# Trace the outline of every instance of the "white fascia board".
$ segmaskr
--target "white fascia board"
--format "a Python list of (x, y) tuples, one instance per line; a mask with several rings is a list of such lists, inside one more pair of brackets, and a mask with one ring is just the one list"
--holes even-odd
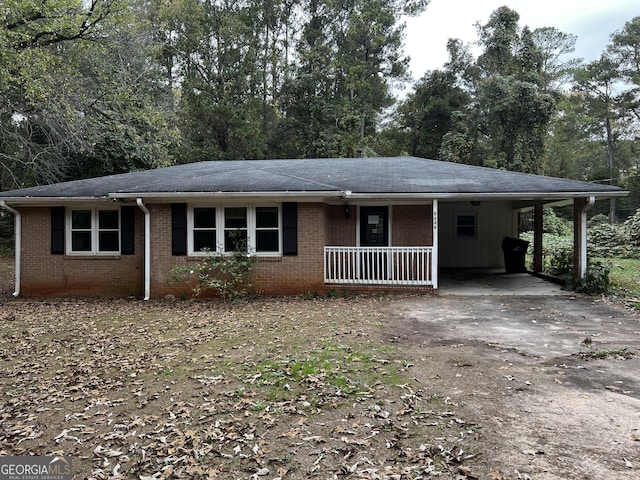
[(223, 199), (233, 199), (239, 201), (243, 200), (270, 199), (268, 200), (283, 199), (290, 201), (315, 201), (334, 198), (343, 198), (345, 194), (341, 191), (315, 191), (313, 192), (285, 191), (283, 192), (151, 192), (139, 194), (131, 193), (116, 193), (110, 194), (110, 199), (124, 201), (140, 198), (144, 199), (147, 203), (152, 202), (168, 203), (187, 200), (194, 201), (200, 200)]
[(593, 196), (597, 198), (603, 199), (615, 197), (623, 197), (628, 195), (628, 191), (604, 191), (600, 192), (526, 192), (504, 193), (383, 193), (379, 194), (375, 193), (352, 193), (344, 197), (348, 199), (359, 200), (391, 200), (389, 201), (404, 199), (437, 199), (457, 201), (482, 200), (508, 200), (512, 201), (517, 200), (543, 200), (558, 201), (570, 198), (581, 198)]
[(113, 203), (115, 200), (109, 197), (66, 197), (0, 197), (0, 199), (13, 206), (21, 207), (22, 206), (36, 207), (41, 206), (56, 206), (66, 204), (78, 204), (101, 203)]
[(355, 193), (348, 191), (323, 191), (301, 192), (297, 191), (255, 192), (158, 192), (136, 193), (112, 193), (107, 196), (95, 197), (68, 197), (64, 196), (54, 197), (0, 197), (6, 204), (14, 206), (52, 206), (64, 204), (78, 204), (105, 203), (119, 201), (130, 201), (135, 203), (138, 197), (148, 202), (152, 201), (164, 203), (181, 200), (213, 199), (211, 198), (244, 200), (263, 199), (285, 199), (289, 201), (316, 201), (341, 199), (355, 201), (359, 200), (382, 201), (421, 201), (437, 199), (455, 201), (482, 200), (486, 201), (493, 200), (527, 201), (544, 200), (549, 202), (594, 196), (598, 199), (604, 199), (627, 196), (629, 191), (573, 192), (527, 192), (505, 193)]

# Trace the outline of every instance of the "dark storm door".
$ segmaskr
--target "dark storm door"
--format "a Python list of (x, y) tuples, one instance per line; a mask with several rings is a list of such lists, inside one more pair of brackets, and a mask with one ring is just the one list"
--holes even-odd
[(379, 248), (366, 248), (361, 251), (359, 260), (360, 270), (360, 278), (369, 283), (383, 283), (387, 280), (388, 274), (388, 251), (383, 247), (388, 247), (389, 243), (388, 212), (388, 207), (360, 207), (360, 247), (381, 247)]
[(360, 246), (373, 247), (387, 247), (389, 238), (388, 219), (388, 207), (360, 207)]

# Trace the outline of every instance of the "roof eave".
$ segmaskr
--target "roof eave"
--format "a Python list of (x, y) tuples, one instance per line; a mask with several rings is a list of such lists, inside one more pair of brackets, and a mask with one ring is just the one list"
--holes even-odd
[(139, 198), (147, 201), (156, 201), (162, 203), (175, 202), (176, 199), (183, 200), (216, 199), (268, 199), (285, 198), (290, 201), (301, 200), (299, 201), (329, 198), (340, 198), (345, 196), (345, 192), (341, 191), (269, 191), (265, 192), (257, 191), (235, 192), (206, 192), (174, 192), (112, 193), (109, 195), (112, 199), (121, 201), (132, 200)]
[(451, 192), (443, 193), (355, 193), (347, 192), (345, 198), (354, 200), (363, 199), (393, 199), (410, 198), (415, 199), (470, 200), (521, 200), (525, 199), (538, 200), (542, 199), (551, 201), (575, 198), (581, 198), (593, 196), (601, 200), (616, 197), (623, 197), (628, 195), (629, 191), (598, 191), (594, 192), (578, 191), (570, 191), (568, 192), (510, 192), (506, 193), (492, 192), (487, 192), (479, 193), (469, 192), (455, 193)]
[(111, 193), (107, 196), (84, 196), (68, 197), (64, 196), (44, 197), (0, 197), (6, 204), (14, 206), (47, 206), (65, 204), (78, 204), (134, 201), (138, 198), (163, 203), (175, 202), (177, 198), (183, 200), (213, 199), (286, 199), (290, 201), (303, 201), (327, 199), (364, 200), (458, 200), (462, 201), (469, 200), (527, 200), (536, 201), (543, 200), (551, 202), (576, 198), (593, 196), (600, 200), (627, 196), (629, 191), (599, 191), (591, 192), (579, 191), (557, 192), (511, 192), (507, 193), (493, 192), (465, 192), (457, 193), (453, 192), (439, 193), (417, 192), (393, 193), (362, 193), (336, 190), (334, 191), (285, 191), (251, 192), (127, 192)]
[(29, 206), (33, 207), (42, 206), (47, 206), (65, 204), (82, 204), (102, 202), (114, 202), (115, 200), (109, 197), (101, 196), (93, 197), (95, 196), (69, 197), (64, 196), (48, 197), (39, 197), (34, 196), (30, 197), (0, 197), (0, 199), (8, 204), (15, 206)]

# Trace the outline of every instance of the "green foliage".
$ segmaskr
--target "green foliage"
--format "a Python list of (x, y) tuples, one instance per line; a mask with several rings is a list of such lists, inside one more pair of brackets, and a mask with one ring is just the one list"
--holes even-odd
[(619, 348), (617, 349), (608, 349), (593, 351), (579, 352), (578, 355), (583, 358), (589, 360), (594, 359), (598, 360), (610, 358), (624, 359), (628, 359), (632, 358), (635, 354), (625, 348)]
[(637, 247), (630, 240), (627, 229), (625, 225), (612, 225), (608, 223), (602, 223), (590, 227), (587, 232), (587, 244), (589, 255), (596, 257), (615, 257), (628, 258), (637, 257), (640, 252)]
[[(401, 129), (405, 134), (405, 140), (404, 149), (412, 155), (427, 158), (439, 158), (443, 138), (454, 126), (454, 113), (461, 109), (470, 101), (470, 97), (460, 86), (456, 85), (456, 79), (452, 72), (435, 71), (427, 73), (415, 86), (414, 90), (398, 108), (397, 112)], [(449, 142), (453, 141), (449, 136)]]
[(377, 147), (386, 149), (390, 144), (377, 142), (377, 128), (384, 110), (393, 104), (390, 82), (407, 79), (407, 60), (402, 54), (403, 25), (399, 17), (408, 10), (417, 14), (426, 6), (426, 2), (401, 2), (393, 0), (358, 0), (350, 2), (322, 2), (311, 0), (302, 4), (302, 13), (305, 20), (301, 26), (301, 35), (296, 44), (298, 63), (291, 68), (291, 76), (284, 82), (281, 108), (283, 114), (272, 142), (272, 148), (287, 157), (315, 157), (372, 155)]
[(611, 272), (614, 267), (613, 263), (607, 260), (593, 260), (588, 264), (584, 278), (579, 279), (567, 278), (567, 288), (590, 295), (607, 294), (611, 287)]
[(626, 230), (626, 235), (630, 243), (636, 247), (640, 248), (640, 207), (634, 215), (630, 217), (625, 221), (624, 226)]
[[(484, 49), (475, 62), (468, 49), (458, 42), (448, 43), (450, 58), (445, 72), (457, 79), (456, 87), (461, 88), (470, 96), (463, 106), (447, 113), (447, 131), (443, 133), (439, 154), (444, 160), (532, 173), (541, 173), (551, 121), (557, 109), (555, 93), (551, 91), (551, 85), (560, 75), (557, 58), (557, 51), (567, 51), (571, 37), (563, 37), (560, 32), (534, 32), (518, 26), (519, 14), (506, 7), (502, 7), (493, 12), (485, 25), (478, 24), (479, 45)], [(427, 113), (435, 99), (423, 101)], [(432, 122), (438, 119), (433, 115), (441, 112), (431, 112)]]
[[(572, 273), (573, 265), (573, 241), (571, 236), (560, 236), (547, 233), (543, 233), (543, 256), (544, 262), (543, 269), (552, 275), (559, 276), (568, 275)], [(533, 244), (534, 237), (533, 232), (525, 232), (519, 235), (524, 240), (529, 242), (528, 255), (533, 254)]]
[(543, 210), (543, 232), (553, 235), (562, 236), (571, 235), (571, 229), (566, 221), (560, 217), (557, 216), (555, 212), (552, 208), (545, 207)]
[(548, 269), (551, 274), (559, 277), (572, 276), (573, 272), (573, 245), (568, 241), (558, 239), (548, 250)]
[[(408, 59), (403, 55), (404, 17), (424, 12), (429, 0), (355, 0), (340, 2), (274, 0), (270, 1), (132, 0), (5, 0), (0, 15), (0, 189), (4, 189), (202, 160), (411, 154), (497, 168), (596, 180), (617, 177), (620, 171), (630, 172), (636, 153), (640, 76), (637, 66), (640, 17), (635, 18), (613, 35), (609, 49), (601, 60), (574, 69), (577, 91), (570, 95), (560, 85), (577, 61), (563, 61), (573, 50), (576, 38), (550, 27), (532, 30), (519, 26), (519, 13), (504, 6), (494, 11), (484, 24), (477, 24), (480, 55), (476, 58), (460, 40), (452, 39), (447, 46), (450, 58), (442, 70), (427, 72), (396, 110), (391, 122), (385, 120), (394, 102), (393, 85), (408, 81)], [(638, 207), (632, 174), (625, 187), (633, 192), (623, 207), (625, 215)]]
[(77, 0), (35, 1), (11, 0), (4, 2), (0, 18), (0, 139), (0, 188), (4, 189), (153, 167), (170, 163), (172, 146), (177, 142), (175, 129), (172, 125), (172, 94), (162, 83), (152, 57), (153, 45), (144, 15), (140, 15), (144, 0), (96, 0), (85, 2)]
[(609, 223), (609, 217), (601, 213), (599, 213), (590, 218), (587, 223), (588, 228), (590, 228)]
[(207, 255), (194, 266), (182, 266), (173, 268), (170, 273), (170, 283), (182, 282), (195, 279), (197, 283), (194, 287), (193, 292), (197, 296), (209, 291), (213, 291), (225, 301), (234, 301), (247, 297), (252, 286), (250, 282), (251, 274), (257, 258), (248, 252), (246, 242), (238, 241), (234, 252), (230, 254), (215, 254)]
[(13, 239), (14, 233), (14, 216), (3, 209), (0, 209), (0, 256), (9, 255), (13, 250), (15, 248)]
[[(611, 38), (611, 43), (609, 47), (609, 53), (615, 57), (619, 66), (619, 71), (624, 79), (637, 87), (640, 87), (640, 63), (637, 62), (640, 57), (640, 16), (638, 16), (627, 22), (622, 30), (614, 33)], [(637, 110), (637, 101), (635, 107)]]

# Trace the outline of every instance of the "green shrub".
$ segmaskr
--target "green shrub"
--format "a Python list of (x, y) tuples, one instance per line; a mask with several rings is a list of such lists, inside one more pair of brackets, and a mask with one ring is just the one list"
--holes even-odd
[(247, 296), (251, 287), (249, 281), (256, 259), (248, 250), (246, 242), (238, 241), (236, 250), (230, 254), (214, 254), (206, 256), (194, 266), (182, 266), (173, 268), (170, 273), (170, 283), (187, 281), (195, 278), (197, 282), (193, 290), (196, 296), (200, 295), (205, 292), (213, 290), (225, 301), (232, 300), (238, 300)]
[[(573, 241), (571, 236), (561, 236), (545, 233), (543, 235), (543, 269), (553, 275), (562, 275), (567, 273), (571, 273), (573, 262)], [(525, 232), (520, 235), (520, 238), (529, 242), (528, 254), (533, 256), (533, 232)]]
[(555, 276), (562, 277), (567, 275), (572, 276), (573, 270), (573, 247), (572, 243), (558, 241), (555, 245), (553, 249), (549, 251), (548, 257), (549, 257), (547, 268), (549, 273)]
[(631, 244), (635, 246), (640, 248), (640, 209), (638, 209), (634, 215), (630, 217), (624, 222), (624, 226), (626, 231), (627, 238)]
[(638, 248), (630, 243), (626, 226), (620, 225), (612, 225), (608, 223), (602, 223), (589, 228), (587, 232), (587, 246), (589, 255), (597, 257), (617, 257), (628, 258), (637, 256), (638, 252)]
[(588, 220), (587, 225), (589, 228), (604, 224), (608, 224), (609, 222), (609, 217), (601, 213), (599, 213)]
[(594, 260), (589, 262), (584, 278), (576, 280), (571, 279), (567, 282), (569, 287), (579, 292), (591, 295), (604, 294), (608, 293), (611, 286), (611, 271), (615, 266), (609, 261)]
[(558, 236), (565, 236), (571, 234), (571, 229), (565, 220), (557, 216), (555, 212), (552, 208), (546, 207), (543, 210), (543, 232), (546, 233)]

